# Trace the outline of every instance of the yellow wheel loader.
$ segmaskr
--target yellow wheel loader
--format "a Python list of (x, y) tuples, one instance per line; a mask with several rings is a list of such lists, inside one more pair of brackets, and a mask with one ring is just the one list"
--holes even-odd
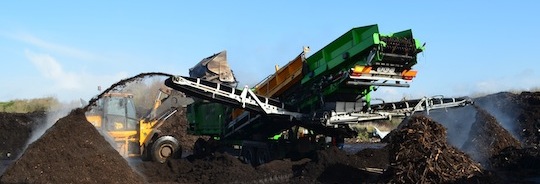
[[(128, 93), (108, 93), (96, 102), (96, 106), (87, 112), (86, 116), (88, 121), (110, 138), (112, 143), (121, 155), (125, 157), (132, 157), (139, 156), (145, 161), (150, 160), (163, 163), (170, 157), (181, 157), (182, 149), (177, 139), (173, 136), (161, 134), (159, 127), (169, 118), (173, 115), (178, 112), (178, 108), (185, 107), (193, 102), (193, 99), (185, 97), (184, 94), (176, 90), (163, 86), (159, 91), (152, 108), (148, 114), (141, 118), (136, 117), (135, 106), (133, 99), (133, 95)], [(226, 52), (224, 51), (205, 58), (194, 67), (190, 69), (190, 74), (207, 80), (225, 82), (232, 84), (237, 83), (226, 59)]]
[(143, 118), (136, 117), (135, 105), (133, 101), (133, 95), (128, 93), (109, 93), (103, 96), (90, 111), (86, 113), (87, 120), (106, 136), (121, 155), (125, 157), (135, 157), (140, 156), (144, 160), (151, 160), (163, 163), (170, 157), (181, 157), (182, 150), (176, 138), (169, 135), (162, 135), (158, 129), (163, 123), (167, 119), (177, 112), (179, 107), (185, 106), (189, 103), (189, 99), (184, 97), (181, 93), (161, 88), (153, 107), (148, 115)]

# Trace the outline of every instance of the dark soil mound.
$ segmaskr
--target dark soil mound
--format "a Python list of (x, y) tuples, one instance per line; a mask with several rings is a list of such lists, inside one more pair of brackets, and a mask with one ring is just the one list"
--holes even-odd
[(475, 104), (488, 112), (496, 118), (506, 130), (507, 130), (517, 139), (521, 141), (524, 146), (534, 146), (540, 144), (540, 92), (523, 92), (519, 94), (515, 94), (507, 92), (498, 93), (489, 95), (475, 99)]
[(535, 183), (533, 181), (538, 182), (538, 176), (540, 176), (540, 149), (537, 147), (529, 147), (523, 148), (507, 147), (499, 152), (498, 154), (490, 158), (489, 161), (492, 170), (499, 176), (504, 179), (506, 183)]
[[(275, 160), (257, 167), (242, 163), (239, 159), (228, 154), (215, 152), (203, 158), (189, 157), (185, 159), (175, 160), (169, 160), (164, 164), (149, 162), (143, 162), (137, 167), (146, 177), (149, 182), (168, 182), (191, 183), (346, 183), (375, 182), (379, 174), (373, 171), (369, 172), (365, 170), (375, 170), (380, 172), (388, 166), (387, 151), (373, 149), (364, 151), (360, 151), (357, 155), (348, 155), (344, 152), (334, 147), (324, 150), (317, 151), (313, 158), (306, 158), (295, 161), (289, 159), (279, 160)], [(380, 159), (380, 157), (384, 157), (387, 159)]]
[(190, 161), (186, 159), (174, 160), (169, 160), (163, 164), (152, 162), (145, 162), (138, 166), (140, 171), (147, 176), (147, 180), (150, 182), (168, 182), (191, 183), (252, 183), (257, 180), (264, 177), (264, 175), (258, 174), (252, 166), (243, 163), (235, 157), (228, 154), (214, 153), (214, 154), (203, 159), (197, 159)]
[(497, 154), (502, 150), (508, 147), (521, 147), (519, 141), (512, 136), (508, 131), (502, 127), (496, 119), (484, 110), (478, 107), (477, 108), (476, 122), (471, 126), (471, 130), (469, 134), (469, 139), (463, 144), (462, 150), (468, 153), (471, 157), (477, 161), (481, 162), (485, 166), (489, 166), (487, 160), (491, 157)]
[(29, 146), (22, 156), (12, 165), (8, 168), (0, 180), (1, 183), (144, 183), (143, 178), (132, 171), (127, 162), (110, 145), (86, 119), (82, 109), (76, 109), (67, 116), (57, 121), (55, 125), (48, 129), (44, 135)]
[(518, 102), (523, 110), (521, 114), (519, 115), (517, 119), (520, 125), (521, 129), (522, 142), (528, 146), (536, 146), (540, 145), (540, 92), (522, 92), (518, 97)]
[(311, 159), (305, 158), (297, 161), (291, 161), (290, 159), (280, 160), (275, 160), (265, 164), (259, 166), (255, 169), (260, 173), (264, 173), (262, 174), (265, 175), (265, 178), (271, 178), (271, 176), (274, 176), (276, 182), (282, 182), (282, 183), (290, 180), (294, 175), (293, 171), (298, 167), (311, 161)]
[(389, 177), (389, 182), (394, 183), (443, 183), (466, 182), (478, 182), (484, 179), (482, 168), (467, 155), (447, 143), (446, 138), (446, 129), (441, 125), (424, 116), (414, 116), (405, 124), (400, 129), (396, 130), (392, 133), (388, 147), (390, 156), (391, 167), (385, 172), (383, 177)]
[(5, 159), (13, 159), (21, 154), (34, 128), (45, 121), (45, 112), (37, 112), (22, 114), (24, 113), (8, 113), (0, 112), (0, 160)]
[(520, 149), (513, 147), (508, 147), (499, 152), (496, 156), (491, 157), (490, 161), (493, 167), (499, 170), (516, 170), (525, 171), (527, 170), (532, 171), (536, 171), (537, 174), (540, 173), (540, 149), (537, 147), (529, 147)]
[(186, 113), (185, 108), (179, 108), (178, 111), (174, 115), (167, 119), (159, 129), (162, 135), (170, 135), (176, 138), (179, 142), (183, 150), (191, 151), (193, 150), (193, 146), (197, 139), (200, 138), (208, 139), (208, 136), (197, 136), (191, 135), (187, 133), (188, 123), (186, 117)]
[[(353, 155), (349, 155), (335, 147), (331, 147), (324, 150), (317, 151), (315, 156), (312, 161), (304, 164), (292, 166), (295, 177), (291, 179), (291, 183), (367, 183), (375, 182), (379, 174), (373, 172), (367, 171), (369, 167), (379, 165), (379, 163), (376, 163), (365, 160), (373, 157), (369, 153), (366, 159), (364, 153), (360, 153), (359, 156)], [(378, 169), (382, 170), (387, 167), (379, 168)]]
[(388, 147), (384, 147), (380, 149), (372, 148), (367, 148), (360, 151), (355, 154), (358, 158), (358, 159), (361, 163), (360, 166), (368, 168), (373, 168), (386, 169), (389, 165), (389, 152)]
[(519, 140), (520, 138), (520, 134), (522, 130), (518, 121), (517, 122), (517, 117), (524, 112), (524, 110), (520, 101), (520, 96), (513, 93), (505, 92), (502, 92), (494, 94), (488, 95), (474, 99), (474, 101), (476, 108), (479, 107), (484, 110), (496, 119), (500, 125), (510, 133), (514, 137)]

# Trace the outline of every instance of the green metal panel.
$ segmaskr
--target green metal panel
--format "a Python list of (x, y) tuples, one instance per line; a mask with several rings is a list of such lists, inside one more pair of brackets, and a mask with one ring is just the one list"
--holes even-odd
[(227, 115), (226, 110), (228, 107), (224, 105), (217, 103), (200, 102), (196, 102), (188, 106), (188, 110), (187, 117), (189, 124), (189, 132), (190, 132), (196, 135), (205, 135), (218, 136), (222, 134), (222, 128), (224, 124)]
[[(370, 25), (368, 26), (353, 28), (306, 59), (306, 63), (312, 73), (306, 76), (302, 80), (302, 84), (304, 84), (314, 80), (326, 73), (333, 73), (339, 70), (346, 69), (356, 64), (363, 65), (367, 64), (366, 58), (372, 48), (378, 46), (386, 47), (386, 43), (379, 38), (384, 37), (389, 37), (413, 39), (412, 30), (407, 30), (386, 35), (379, 35), (378, 25)], [(424, 48), (418, 40), (414, 40), (417, 51), (422, 51)], [(373, 63), (374, 62), (381, 62), (383, 59), (379, 52)], [(416, 64), (416, 60), (412, 61), (412, 65)]]
[[(377, 25), (370, 25), (368, 26), (353, 28), (306, 59), (306, 63), (308, 71), (303, 71), (304, 75), (301, 81), (301, 85), (305, 94), (296, 95), (289, 99), (290, 105), (296, 105), (302, 108), (312, 106), (319, 103), (321, 96), (326, 97), (334, 95), (338, 95), (357, 94), (362, 97), (362, 92), (370, 86), (358, 86), (352, 90), (339, 84), (345, 80), (335, 81), (331, 80), (336, 74), (348, 74), (355, 65), (365, 66), (369, 65), (376, 69), (379, 67), (390, 66), (395, 67), (396, 73), (411, 69), (413, 65), (417, 64), (416, 57), (417, 53), (422, 52), (424, 48), (420, 41), (414, 39), (411, 30), (406, 30), (390, 34), (380, 34)], [(312, 95), (313, 91), (321, 91), (317, 95)], [(323, 89), (316, 89), (322, 86)], [(336, 84), (329, 84), (331, 82)], [(373, 58), (368, 56), (374, 56)]]
[(413, 31), (409, 29), (407, 30), (402, 31), (387, 35), (386, 36), (394, 37), (398, 37), (413, 38), (412, 32)]
[[(378, 38), (374, 38), (374, 34), (378, 32), (378, 25), (370, 25), (368, 26), (354, 28), (344, 34), (306, 59), (306, 62), (313, 74), (311, 76), (307, 76), (302, 79), (302, 84), (310, 81), (311, 79), (316, 78), (325, 72), (340, 69), (339, 65), (350, 64), (355, 61), (351, 57), (366, 51), (366, 49), (374, 45)], [(350, 56), (347, 58), (343, 58), (346, 52)]]

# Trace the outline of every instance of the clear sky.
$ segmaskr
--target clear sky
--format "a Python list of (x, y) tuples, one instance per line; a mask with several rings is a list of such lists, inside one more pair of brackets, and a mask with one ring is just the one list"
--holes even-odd
[(540, 1), (284, 1), (238, 1), (48, 1), (0, 1), (0, 101), (53, 96), (63, 101), (89, 99), (98, 93), (97, 86), (107, 87), (118, 80), (144, 72), (163, 72), (181, 75), (187, 75), (190, 68), (203, 58), (224, 50), (228, 50), (228, 60), (241, 84), (253, 85), (272, 73), (276, 64), (282, 66), (299, 54), (303, 45), (310, 46), (313, 53), (353, 27), (378, 24), (381, 33), (390, 33), (412, 28), (415, 37), (426, 43), (426, 51), (421, 54), (415, 69), (419, 71), (410, 88), (380, 88), (374, 96), (392, 99), (438, 95), (458, 96), (518, 89), (527, 90), (540, 86)]

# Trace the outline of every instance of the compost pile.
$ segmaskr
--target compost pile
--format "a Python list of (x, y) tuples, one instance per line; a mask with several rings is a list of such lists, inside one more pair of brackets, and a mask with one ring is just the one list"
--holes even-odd
[(468, 153), (471, 157), (477, 161), (481, 162), (485, 167), (488, 166), (489, 167), (487, 160), (497, 154), (504, 149), (510, 147), (521, 148), (520, 142), (516, 139), (507, 131), (500, 124), (494, 117), (484, 110), (480, 108), (475, 106), (477, 111), (476, 117), (476, 121), (472, 124), (471, 129), (469, 135), (469, 139), (463, 144), (462, 150)]
[(400, 129), (394, 130), (390, 137), (388, 146), (390, 157), (390, 166), (384, 175), (390, 178), (389, 183), (443, 183), (466, 182), (472, 182), (489, 179), (483, 173), (482, 167), (467, 155), (454, 147), (448, 144), (446, 140), (446, 130), (443, 126), (428, 118), (423, 116), (414, 116), (405, 124)]
[[(0, 160), (5, 159), (13, 159), (21, 154), (28, 140), (31, 135), (33, 130), (38, 126), (45, 121), (45, 112), (19, 113), (8, 113), (0, 112)], [(10, 156), (8, 158), (8, 152)]]
[(244, 163), (237, 158), (226, 153), (215, 152), (204, 157), (200, 157), (190, 156), (184, 159), (174, 160), (169, 160), (163, 164), (152, 162), (144, 162), (138, 165), (137, 169), (146, 176), (147, 182), (210, 183), (344, 183), (375, 182), (380, 174), (388, 165), (387, 150), (383, 149), (373, 149), (363, 150), (354, 155), (349, 155), (335, 147), (331, 147), (327, 149), (317, 151), (309, 158), (305, 158), (298, 160), (285, 159), (279, 160), (274, 160), (268, 163), (255, 167)]
[(501, 170), (516, 171), (516, 170), (523, 171), (535, 171), (538, 173), (540, 169), (540, 148), (536, 147), (528, 147), (519, 149), (514, 147), (509, 147), (504, 149), (496, 155), (490, 158), (491, 163), (492, 163), (494, 168)]
[[(429, 116), (436, 115), (434, 118), (444, 123), (445, 127), (450, 127), (447, 131), (454, 131), (452, 136), (449, 133), (449, 140), (455, 140), (462, 149), (474, 159), (482, 164), (484, 168), (490, 169), (508, 182), (522, 182), (523, 178), (537, 177), (540, 173), (538, 170), (540, 163), (538, 147), (540, 120), (540, 92), (524, 92), (517, 94), (506, 92), (492, 94), (474, 99), (475, 106), (453, 109), (449, 109), (449, 112), (443, 112), (431, 113)], [(460, 134), (468, 136), (463, 139)], [(470, 132), (466, 135), (462, 132)]]
[[(520, 139), (520, 133), (523, 131), (518, 121), (518, 117), (526, 111), (525, 104), (522, 100), (522, 95), (506, 92), (501, 92), (494, 94), (488, 95), (474, 99), (474, 104), (476, 105), (470, 107), (476, 109), (480, 108), (484, 110), (496, 119), (501, 126), (512, 135), (517, 139)], [(478, 110), (470, 110), (475, 112)], [(477, 118), (472, 118), (470, 119), (474, 120)]]
[[(388, 163), (384, 149), (378, 150), (361, 151), (354, 155), (349, 155), (335, 147), (331, 147), (324, 150), (316, 151), (316, 154), (306, 163), (297, 165), (293, 165), (293, 169), (294, 177), (292, 178), (290, 183), (367, 183), (377, 182), (380, 172), (386, 168)], [(379, 155), (373, 155), (370, 153), (383, 153)], [(373, 159), (373, 157), (377, 157), (380, 159)]]
[[(502, 177), (510, 181), (514, 181), (519, 178), (524, 178), (537, 177), (540, 173), (540, 150), (537, 143), (540, 139), (540, 92), (522, 92), (521, 94), (501, 93), (486, 96), (481, 99), (482, 105), (487, 102), (496, 103), (491, 106), (495, 109), (502, 109), (503, 113), (501, 113), (511, 117), (510, 122), (515, 126), (514, 130), (518, 130), (521, 140), (521, 144), (514, 142), (509, 134), (503, 129), (494, 128), (486, 130), (484, 137), (491, 139), (499, 140), (493, 145), (499, 145), (500, 150), (479, 149), (485, 151), (492, 151), (490, 157), (484, 161), (488, 165)], [(510, 141), (500, 138), (506, 136)], [(508, 109), (517, 105), (518, 108)]]
[(19, 113), (10, 113), (0, 112), (0, 175), (4, 172), (7, 167), (23, 152), (30, 138), (34, 134), (35, 130), (45, 123), (45, 112)]
[(522, 142), (523, 146), (531, 146), (538, 145), (540, 141), (540, 92), (524, 92), (517, 94), (506, 92), (497, 93), (475, 99), (475, 103), (483, 109), (487, 111), (492, 115), (500, 122), (504, 125), (508, 124), (513, 126), (503, 127)]
[(524, 145), (529, 146), (536, 146), (540, 145), (540, 92), (523, 92), (518, 96), (517, 101), (521, 106), (523, 112), (518, 116), (517, 120), (521, 128), (521, 136), (523, 140)]
[(264, 178), (264, 175), (259, 173), (250, 165), (243, 163), (237, 158), (226, 153), (219, 153), (218, 152), (201, 159), (189, 159), (169, 160), (163, 164), (152, 162), (144, 162), (138, 166), (138, 170), (144, 174), (149, 182), (167, 182), (190, 183), (233, 183), (255, 181), (261, 178)]
[(366, 148), (357, 152), (355, 155), (356, 155), (361, 163), (361, 165), (360, 166), (368, 168), (375, 168), (386, 169), (389, 165), (389, 152), (388, 147), (384, 147), (379, 149), (375, 148)]
[(144, 183), (143, 178), (134, 172), (129, 166), (125, 159), (121, 157), (118, 153), (99, 133), (86, 119), (82, 109), (76, 109), (67, 116), (60, 119), (52, 127), (47, 130), (43, 136), (30, 145), (17, 161), (10, 166), (1, 177), (0, 182), (3, 183)]

